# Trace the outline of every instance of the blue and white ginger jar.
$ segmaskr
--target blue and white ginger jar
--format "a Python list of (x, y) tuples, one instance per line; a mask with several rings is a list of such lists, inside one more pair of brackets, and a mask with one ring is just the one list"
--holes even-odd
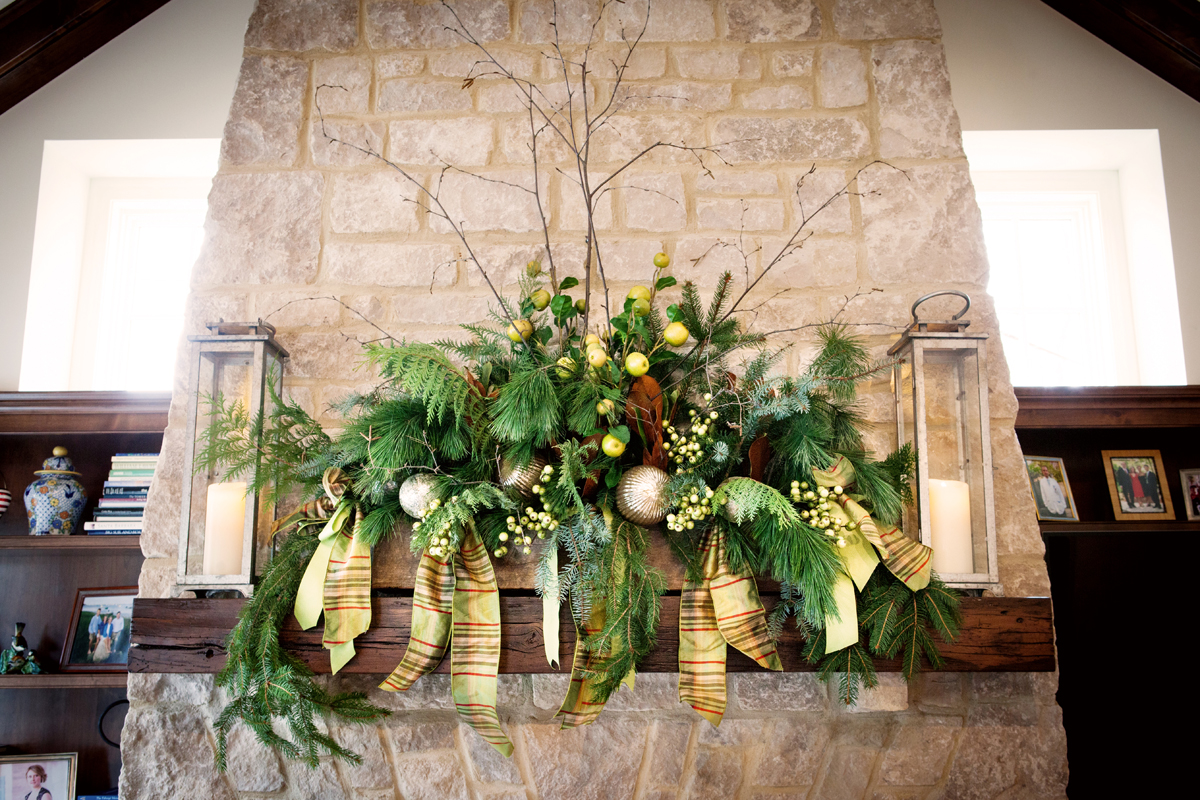
[(28, 518), (30, 535), (67, 535), (75, 532), (87, 502), (86, 492), (77, 479), (81, 474), (74, 470), (74, 464), (63, 447), (55, 447), (52, 456), (43, 462), (43, 469), (34, 472), (38, 477), (24, 491), (24, 501)]

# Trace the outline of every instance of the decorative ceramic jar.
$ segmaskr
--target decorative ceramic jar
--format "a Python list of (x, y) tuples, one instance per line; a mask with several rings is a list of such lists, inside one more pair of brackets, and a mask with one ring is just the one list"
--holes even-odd
[(43, 469), (34, 472), (38, 477), (25, 489), (24, 498), (29, 523), (30, 535), (65, 535), (75, 532), (87, 501), (87, 496), (83, 486), (75, 479), (81, 475), (74, 470), (74, 463), (67, 456), (67, 448), (55, 447), (52, 456), (43, 462)]
[(2, 517), (7, 510), (11, 501), (11, 493), (8, 489), (7, 484), (2, 472), (0, 472), (0, 517)]

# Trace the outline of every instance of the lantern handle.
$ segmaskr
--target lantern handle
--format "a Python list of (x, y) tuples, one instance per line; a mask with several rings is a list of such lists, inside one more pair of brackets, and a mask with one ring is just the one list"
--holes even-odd
[(967, 313), (971, 307), (971, 298), (964, 292), (957, 290), (940, 290), (925, 295), (917, 299), (914, 303), (911, 308), (912, 319), (914, 324), (918, 324), (917, 308), (926, 301), (939, 296), (957, 296), (961, 298), (965, 301), (965, 306), (961, 311), (952, 317), (952, 320), (957, 321)]

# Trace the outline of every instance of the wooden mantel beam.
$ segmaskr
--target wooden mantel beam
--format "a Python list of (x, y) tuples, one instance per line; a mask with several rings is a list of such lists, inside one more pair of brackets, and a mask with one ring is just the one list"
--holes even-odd
[[(940, 646), (948, 671), (1054, 671), (1056, 664), (1051, 605), (1049, 598), (965, 598), (962, 602), (964, 625), (958, 641)], [(235, 623), (244, 600), (137, 599), (134, 606), (129, 671), (160, 673), (214, 673), (225, 663), (224, 638)], [(412, 598), (374, 598), (372, 628), (356, 640), (357, 655), (343, 671), (348, 673), (389, 674), (400, 660), (409, 637)], [(545, 659), (541, 634), (542, 600), (534, 596), (500, 596), (502, 628), (501, 674), (554, 673)], [(645, 672), (677, 672), (679, 596), (663, 597), (657, 647), (638, 668)], [(329, 673), (329, 657), (320, 645), (320, 626), (303, 633), (290, 618), (281, 638), (285, 647), (299, 655), (316, 673)], [(787, 625), (778, 647), (786, 671), (814, 671), (801, 655), (803, 640), (795, 626)], [(560, 660), (564, 673), (571, 667), (575, 636), (568, 609), (562, 609)], [(760, 671), (752, 660), (729, 648), (728, 671)], [(882, 671), (900, 671), (899, 661), (879, 660), (876, 667)], [(449, 672), (450, 662), (446, 658), (436, 671)], [(766, 596), (763, 603), (770, 608), (777, 598)]]

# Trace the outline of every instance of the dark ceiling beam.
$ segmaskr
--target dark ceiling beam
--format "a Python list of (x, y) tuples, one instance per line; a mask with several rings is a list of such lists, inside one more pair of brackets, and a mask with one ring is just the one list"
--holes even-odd
[(0, 115), (165, 4), (169, 0), (17, 0), (0, 10)]
[(1195, 0), (1042, 0), (1046, 4), (1122, 53), (1200, 102), (1200, 3)]

